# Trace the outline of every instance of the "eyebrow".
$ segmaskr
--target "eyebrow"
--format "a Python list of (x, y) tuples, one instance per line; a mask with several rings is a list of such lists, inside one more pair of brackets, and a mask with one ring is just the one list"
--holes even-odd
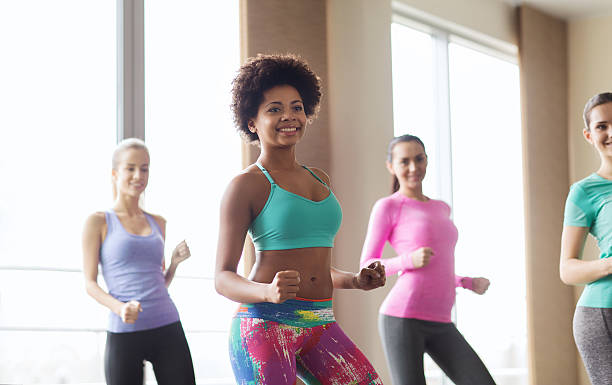
[[(128, 163), (125, 165), (130, 166), (137, 166), (137, 164), (133, 163)], [(147, 163), (145, 163), (140, 166), (149, 166), (149, 164)]]
[[(267, 107), (273, 104), (278, 105), (282, 105), (282, 103), (278, 101), (274, 101), (269, 103), (265, 106)], [(299, 103), (303, 103), (302, 100), (297, 99), (289, 103), (292, 104)]]

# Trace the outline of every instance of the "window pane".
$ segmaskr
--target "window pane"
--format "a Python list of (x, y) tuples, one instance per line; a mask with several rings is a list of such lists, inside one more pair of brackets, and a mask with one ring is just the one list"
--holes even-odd
[(3, 54), (0, 66), (0, 171), (3, 181), (0, 185), (0, 265), (81, 267), (81, 231), (86, 216), (96, 210), (108, 207), (112, 201), (110, 178), (110, 155), (116, 139), (116, 2), (91, 0), (24, 0), (0, 2), (0, 50)]
[(146, 208), (155, 213), (159, 213), (167, 219), (167, 253), (168, 257), (174, 246), (183, 239), (188, 240), (193, 257), (183, 265), (178, 273), (212, 277), (217, 239), (219, 202), (228, 181), (241, 170), (241, 141), (233, 126), (229, 107), (231, 82), (239, 66), (239, 14), (237, 0), (211, 3), (198, 0), (182, 0), (170, 2), (147, 2), (145, 26), (146, 106), (146, 139), (151, 151), (151, 175), (146, 198)]
[(421, 138), (425, 144), (428, 155), (428, 176), (424, 181), (424, 193), (433, 198), (440, 197), (438, 182), (437, 143), (438, 143), (434, 117), (435, 109), (434, 88), (434, 49), (432, 37), (427, 34), (394, 22), (391, 27), (392, 37), (393, 114), (394, 120), (394, 135), (412, 134)]
[(104, 383), (103, 365), (104, 345), (106, 337), (106, 332), (74, 332), (52, 331), (0, 331), (0, 384), (100, 384)]
[(453, 170), (454, 219), (460, 233), (456, 251), (456, 270), (459, 275), (483, 276), (490, 279), (491, 287), (483, 297), (458, 289), (457, 310), (457, 325), (487, 365), (499, 385), (524, 384), (527, 380), (525, 283), (521, 129), (520, 118), (519, 74), (517, 65), (457, 44), (449, 44)]
[[(145, 42), (146, 140), (151, 152), (151, 174), (145, 200), (146, 210), (163, 215), (167, 221), (166, 250), (167, 262), (176, 244), (185, 238), (190, 246), (192, 257), (180, 266), (175, 280), (170, 288), (171, 295), (178, 307), (191, 349), (197, 383), (234, 384), (227, 348), (230, 319), (237, 305), (216, 293), (212, 280), (214, 269), (219, 219), (218, 214), (221, 197), (228, 183), (241, 170), (241, 139), (234, 128), (230, 112), (231, 94), (231, 82), (240, 64), (239, 23), (238, 0), (209, 3), (198, 0), (180, 0), (171, 2), (145, 2)], [(149, 368), (149, 380), (154, 378)], [(187, 274), (192, 278), (180, 278)]]

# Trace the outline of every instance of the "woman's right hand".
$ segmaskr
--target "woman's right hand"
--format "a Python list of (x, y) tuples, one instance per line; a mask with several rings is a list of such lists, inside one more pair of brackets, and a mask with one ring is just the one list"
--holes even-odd
[(277, 303), (281, 303), (289, 299), (296, 298), (299, 287), (300, 278), (299, 271), (291, 270), (277, 272), (272, 282), (268, 286), (266, 292), (266, 302)]
[(143, 311), (141, 306), (139, 302), (134, 300), (125, 303), (120, 307), (119, 315), (124, 323), (130, 324), (134, 324), (138, 318), (139, 312)]
[(428, 247), (423, 247), (418, 249), (411, 254), (411, 257), (414, 268), (420, 268), (424, 267), (428, 265), (431, 257), (434, 254), (432, 249)]

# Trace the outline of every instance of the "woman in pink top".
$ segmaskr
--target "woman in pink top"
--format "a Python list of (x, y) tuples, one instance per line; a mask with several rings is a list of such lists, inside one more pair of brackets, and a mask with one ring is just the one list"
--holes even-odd
[[(450, 218), (450, 208), (446, 203), (426, 197), (422, 191), (422, 183), (427, 167), (427, 157), (423, 143), (417, 136), (404, 135), (394, 139), (389, 145), (387, 168), (393, 176), (393, 194), (377, 201), (372, 210), (368, 230), (361, 257), (361, 267), (380, 260), (385, 267), (387, 275), (399, 274), (396, 283), (380, 308), (379, 326), (385, 352), (392, 376), (394, 385), (404, 384), (417, 385), (425, 384), (423, 356), (426, 351), (456, 385), (469, 385), (494, 384), (492, 377), (480, 359), (451, 321), (451, 310), (455, 300), (455, 287), (462, 287), (483, 295), (490, 284), (486, 278), (473, 278), (457, 276), (454, 271), (454, 250), (457, 239), (457, 230)], [(382, 250), (387, 240), (399, 255), (393, 258), (381, 259)]]

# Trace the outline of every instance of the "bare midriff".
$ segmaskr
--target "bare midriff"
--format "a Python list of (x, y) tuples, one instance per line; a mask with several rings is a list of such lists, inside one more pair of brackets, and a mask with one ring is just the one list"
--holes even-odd
[(332, 297), (333, 285), (330, 271), (331, 263), (331, 248), (325, 247), (316, 247), (312, 248), (307, 248), (283, 250), (270, 250), (260, 251), (256, 253), (256, 261), (249, 277), (253, 281), (263, 283), (271, 283), (277, 272), (281, 271), (292, 270), (299, 272), (300, 278), (299, 289), (296, 297), (308, 299), (328, 299)]

